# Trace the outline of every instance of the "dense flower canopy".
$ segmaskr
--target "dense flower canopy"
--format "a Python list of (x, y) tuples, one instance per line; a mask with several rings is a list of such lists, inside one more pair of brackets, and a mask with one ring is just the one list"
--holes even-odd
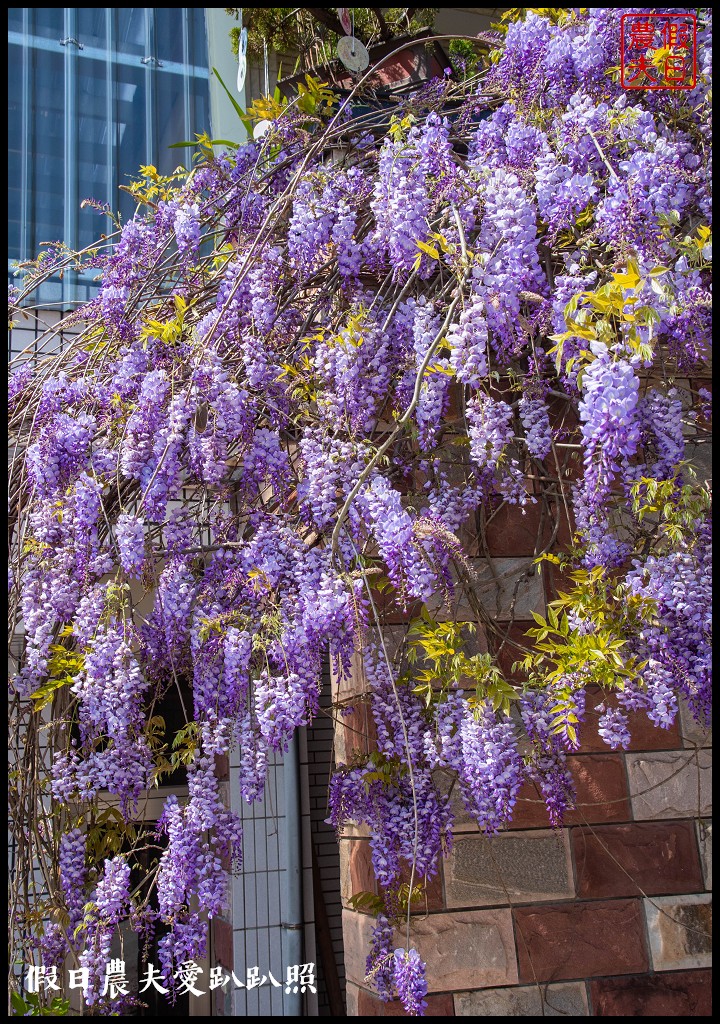
[[(690, 92), (625, 93), (607, 72), (618, 63), (619, 11), (590, 9), (513, 21), (489, 71), (463, 85), (431, 83), (394, 112), (355, 113), (314, 86), (317, 103), (285, 107), (262, 139), (220, 152), (205, 144), (191, 172), (162, 180), (151, 167), (133, 188), (140, 207), (109, 246), (77, 257), (102, 275), (98, 296), (71, 315), (81, 333), (60, 353), (16, 360), (11, 381), (11, 634), (24, 642), (14, 681), (16, 726), (32, 743), (50, 715), (48, 778), (14, 787), (19, 827), (28, 836), (53, 799), (53, 836), (24, 844), (28, 866), (54, 842), (46, 901), (17, 926), (27, 944), (34, 921), (48, 963), (73, 949), (91, 975), (88, 1004), (99, 999), (97, 973), (120, 920), (147, 936), (162, 921), (161, 962), (168, 982), (179, 963), (202, 951), (205, 915), (220, 914), (225, 896), (224, 858), (241, 862), (241, 825), (220, 798), (213, 756), (240, 747), (242, 795), (248, 801), (262, 799), (268, 758), (316, 715), (325, 658), (339, 676), (363, 668), (378, 738), (376, 751), (337, 765), (330, 789), (330, 817), (339, 830), (350, 820), (369, 825), (374, 869), (385, 895), (367, 971), (384, 997), (397, 992), (411, 1014), (422, 1014), (427, 986), (416, 950), (394, 947), (392, 923), (404, 915), (401, 878), (428, 879), (452, 841), (454, 781), (463, 807), (487, 834), (504, 827), (525, 779), (537, 783), (555, 825), (574, 798), (565, 758), (591, 726), (614, 748), (628, 743), (628, 712), (641, 710), (661, 728), (672, 724), (682, 700), (702, 722), (710, 707), (710, 519), (708, 491), (687, 461), (686, 436), (702, 437), (709, 394), (691, 385), (689, 407), (675, 381), (703, 379), (710, 356), (709, 17), (701, 20), (698, 86)], [(535, 550), (564, 575), (563, 591), (539, 623), (511, 680), (501, 672), (491, 618), (475, 608), (490, 639), (488, 652), (474, 653), (469, 628), (436, 611), (475, 583), (463, 546), (468, 520), (507, 505), (529, 510), (540, 503), (556, 519)], [(139, 798), (181, 761), (187, 766), (188, 799), (169, 798), (155, 832), (142, 834), (160, 853), (154, 886), (129, 887)], [(154, 708), (166, 694), (180, 701), (188, 681), (192, 692), (182, 733), (167, 736)], [(401, 641), (380, 628), (389, 606), (415, 618)], [(15, 305), (68, 256), (61, 251), (39, 265)], [(604, 687), (599, 724), (586, 721), (587, 689)], [(574, 540), (562, 552), (555, 543), (560, 528)]]

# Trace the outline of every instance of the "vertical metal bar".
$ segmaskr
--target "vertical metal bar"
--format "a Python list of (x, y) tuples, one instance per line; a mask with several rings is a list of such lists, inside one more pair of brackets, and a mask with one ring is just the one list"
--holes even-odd
[(190, 62), (190, 25), (191, 9), (181, 9), (182, 13), (183, 57), (184, 70), (182, 76), (184, 104), (184, 132), (183, 139), (190, 142), (191, 122)]
[[(77, 72), (78, 48), (74, 45), (65, 45), (64, 73), (64, 160), (65, 166), (63, 228), (63, 241), (72, 249), (77, 248), (78, 196), (78, 150), (77, 101)], [(62, 300), (64, 306), (68, 306), (76, 297), (75, 272), (67, 271), (62, 280)], [(65, 38), (77, 40), (76, 9), (64, 9)]]
[(107, 8), (106, 13), (105, 36), (107, 54), (105, 66), (106, 76), (106, 158), (107, 192), (105, 199), (113, 212), (117, 212), (118, 199), (117, 194), (116, 139), (117, 133), (117, 126), (114, 81), (116, 76), (116, 65), (115, 42), (116, 35), (115, 22), (118, 10)]
[[(154, 60), (150, 60), (145, 66), (145, 84), (146, 88), (145, 105), (145, 136), (146, 152), (145, 159), (148, 165), (155, 165), (154, 128), (155, 91), (154, 86), (154, 79), (155, 65)], [(145, 27), (146, 57), (155, 57), (155, 29), (154, 8), (145, 8)]]

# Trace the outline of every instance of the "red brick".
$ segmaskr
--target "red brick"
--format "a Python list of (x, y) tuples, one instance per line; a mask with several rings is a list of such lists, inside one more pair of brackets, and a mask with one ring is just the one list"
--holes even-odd
[(552, 426), (558, 429), (573, 430), (579, 425), (579, 416), (569, 396), (562, 397), (551, 397), (548, 402), (548, 410), (549, 416)]
[(596, 903), (580, 903), (538, 907), (523, 907), (514, 909), (520, 982), (551, 981), (630, 973), (641, 973), (647, 969), (648, 963), (644, 933), (644, 920), (640, 900), (615, 900)]
[(593, 1016), (710, 1016), (712, 1012), (711, 975), (710, 970), (699, 970), (632, 977), (608, 978), (590, 981), (590, 992)]
[(465, 415), (464, 400), (464, 389), (463, 385), (456, 383), (451, 383), (448, 389), (448, 403), (444, 419), (446, 423), (450, 423), (460, 425), (464, 429), (464, 419)]
[(561, 567), (546, 561), (542, 565), (543, 571), (543, 578), (546, 597), (548, 602), (557, 600), (559, 592), (568, 592), (573, 588), (574, 584), (568, 575), (570, 568), (566, 571)]
[(374, 996), (363, 989), (357, 989), (357, 1007), (356, 1016), (385, 1016), (385, 1005), (378, 997)]
[(572, 830), (571, 835), (576, 866), (577, 892), (580, 897), (609, 897), (690, 893), (703, 890), (702, 874), (693, 822), (647, 822), (622, 825), (597, 826), (593, 829), (581, 828)]
[(351, 895), (355, 895), (361, 892), (370, 892), (377, 893), (377, 885), (372, 865), (371, 852), (369, 841), (365, 840), (340, 840), (347, 843), (350, 881)]
[[(574, 756), (568, 757), (567, 762), (575, 782), (577, 795), (577, 809), (566, 814), (564, 825), (628, 821), (631, 817), (623, 755), (611, 753)], [(544, 801), (534, 785), (526, 783), (520, 791), (511, 824), (514, 829), (548, 825), (548, 816)]]
[[(378, 888), (372, 865), (372, 856), (369, 840), (341, 840), (347, 843), (349, 882), (349, 891), (351, 896), (364, 892), (381, 893), (385, 891), (382, 887)], [(442, 875), (442, 865), (432, 878), (419, 877), (416, 873), (413, 883), (414, 887), (421, 885), (425, 888), (423, 899), (413, 903), (413, 913), (423, 914), (432, 910), (441, 910), (445, 908)], [(410, 884), (410, 868), (404, 860), (401, 867), (400, 883)], [(362, 906), (359, 911), (366, 910)]]
[(460, 543), (463, 553), (469, 557), (478, 557), (481, 553), (481, 545), (478, 515), (476, 510), (472, 510), (467, 516), (458, 529), (454, 531)]
[(516, 396), (513, 393), (514, 382), (510, 376), (503, 376), (498, 379), (492, 378), (488, 378), (488, 394), (494, 400), (499, 400), (512, 402)]
[(398, 595), (393, 592), (382, 592), (373, 590), (373, 599), (381, 624), (402, 624), (419, 615), (422, 605), (419, 601), (414, 602), (404, 609)]
[[(430, 878), (418, 877), (416, 873), (413, 885), (416, 887), (421, 884), (424, 888), (424, 895), (421, 900), (413, 903), (413, 913), (424, 914), (428, 911), (445, 909), (443, 890), (443, 869), (441, 863), (436, 874)], [(410, 884), (410, 868), (406, 861), (402, 861), (400, 879), (401, 883)]]
[(561, 445), (572, 444), (577, 445), (580, 441), (579, 421), (577, 412), (568, 399), (551, 398), (548, 404), (550, 421), (556, 435), (555, 455), (557, 456), (557, 465), (552, 454), (545, 460), (545, 465), (553, 475), (559, 474), (561, 481), (566, 484), (569, 480), (577, 479), (582, 473), (583, 468), (582, 453), (578, 448), (568, 448)]
[[(357, 1016), (408, 1016), (400, 1003), (397, 999), (386, 1003), (363, 989), (359, 989), (357, 996)], [(455, 1016), (453, 1000), (450, 994), (426, 995), (427, 1007), (425, 1011), (426, 1016)]]
[[(555, 551), (567, 547), (571, 539), (571, 532), (564, 506), (551, 505), (549, 509), (544, 509), (541, 501), (523, 506), (504, 504), (497, 511), (487, 514), (487, 522), (482, 522), (488, 554), (493, 557), (533, 557), (536, 551), (544, 550), (550, 544)], [(485, 555), (486, 549), (481, 543), (480, 554)], [(553, 529), (557, 518), (558, 530)]]
[[(555, 450), (558, 457), (558, 466), (553, 462), (548, 466), (557, 473), (559, 468), (560, 479), (566, 487), (569, 482), (581, 479), (584, 469), (582, 453), (578, 448), (565, 448), (556, 446)], [(577, 444), (579, 440), (579, 434), (567, 429), (561, 443), (566, 444)]]
[(345, 745), (345, 755), (348, 761), (357, 753), (367, 754), (376, 749), (377, 743), (377, 729), (369, 703), (358, 698), (352, 706), (352, 710), (347, 713), (341, 715), (339, 720), (344, 731)]
[[(628, 721), (631, 738), (629, 749), (634, 751), (649, 750), (669, 750), (680, 749), (682, 745), (679, 724), (679, 716), (669, 729), (660, 728), (654, 725), (644, 712), (629, 712)], [(581, 752), (608, 751), (608, 747), (598, 734), (597, 727), (601, 712), (594, 710), (601, 703), (613, 708), (619, 706), (616, 695), (602, 691), (598, 688), (589, 688), (587, 693), (585, 721), (580, 728)]]
[[(519, 506), (506, 504), (488, 514), (483, 526), (488, 553), (493, 557), (518, 557), (523, 556), (532, 557), (536, 550), (542, 550), (542, 535), (538, 545), (538, 535), (544, 525), (547, 534), (547, 517), (544, 524), (541, 521), (542, 506), (539, 502), (535, 504), (528, 504), (524, 509)], [(481, 554), (486, 554), (481, 543)]]
[(216, 964), (220, 964), (227, 969), (232, 970), (234, 966), (233, 955), (233, 943), (232, 928), (230, 924), (222, 919), (217, 917), (212, 920), (211, 926), (212, 928), (212, 945), (214, 961)]
[(506, 679), (519, 681), (525, 678), (525, 674), (520, 670), (514, 673), (512, 667), (514, 663), (521, 660), (525, 657), (525, 652), (517, 644), (527, 647), (532, 647), (532, 639), (526, 636), (527, 630), (536, 627), (536, 622), (531, 621), (515, 621), (509, 624), (505, 623), (498, 624), (501, 630), (500, 636), (494, 633), (490, 634), (493, 643), (500, 646), (496, 656), (501, 670)]
[[(548, 531), (548, 544), (552, 541), (551, 549), (554, 553), (566, 550), (571, 546), (576, 527), (575, 517), (570, 503), (566, 506), (564, 502), (560, 501), (556, 503), (549, 502), (550, 527)], [(553, 530), (556, 520), (558, 525), (557, 531)], [(568, 513), (571, 518), (568, 520)]]
[[(431, 994), (426, 997), (427, 1007), (423, 1013), (427, 1016), (455, 1016), (452, 994)], [(387, 1004), (385, 1008), (385, 1016), (408, 1016), (399, 1001), (395, 1000)]]

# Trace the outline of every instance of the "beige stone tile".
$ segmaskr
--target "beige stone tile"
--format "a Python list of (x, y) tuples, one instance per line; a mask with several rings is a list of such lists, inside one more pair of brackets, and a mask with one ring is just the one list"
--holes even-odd
[(626, 758), (633, 812), (636, 820), (706, 816), (711, 815), (711, 752), (707, 750), (627, 754)]
[(712, 747), (712, 730), (710, 726), (699, 725), (693, 717), (684, 701), (680, 700), (680, 731), (685, 748)]
[(558, 832), (535, 830), (536, 831), (504, 833), (497, 836), (471, 835), (456, 836), (450, 856), (445, 867), (446, 900), (448, 907), (516, 904), (540, 900), (559, 900), (574, 897), (574, 887), (568, 833), (566, 829)]
[(698, 843), (705, 887), (708, 891), (712, 889), (712, 821), (708, 819), (702, 819), (695, 822), (698, 836)]
[(657, 971), (664, 971), (711, 967), (712, 907), (710, 894), (659, 897), (644, 900), (653, 967)]
[[(473, 590), (475, 598), (487, 615), (494, 620), (531, 619), (533, 611), (543, 612), (544, 606), (544, 594), (542, 577), (530, 558), (495, 558), (490, 560), (472, 557), (469, 561), (473, 577)], [(458, 621), (474, 621), (477, 616), (463, 588), (459, 586), (450, 607), (439, 594), (431, 597), (427, 604), (431, 614), (439, 620), (454, 619)]]
[(346, 1008), (347, 1016), (358, 1016), (358, 998), (359, 990), (357, 986), (350, 982), (347, 982), (345, 990), (346, 1000)]
[[(410, 940), (427, 966), (429, 992), (443, 992), (517, 984), (517, 964), (510, 909), (501, 909), (439, 913), (412, 922)], [(374, 921), (369, 916), (343, 910), (343, 923), (346, 973), (348, 980), (364, 985), (365, 963), (371, 944), (371, 934)], [(395, 933), (396, 946), (405, 946), (405, 930)]]
[(492, 989), (481, 991), (454, 993), (455, 1016), (467, 1015), (472, 1016), (589, 1016), (588, 1003), (585, 984), (581, 981), (557, 984), (549, 984)]

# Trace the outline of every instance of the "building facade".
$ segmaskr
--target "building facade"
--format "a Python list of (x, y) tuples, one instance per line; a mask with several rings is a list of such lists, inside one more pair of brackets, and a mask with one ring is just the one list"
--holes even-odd
[[(154, 164), (161, 173), (168, 173), (185, 160), (185, 151), (168, 148), (208, 128), (210, 120), (208, 51), (204, 9), (136, 8), (10, 8), (9, 16), (8, 270), (17, 261), (35, 257), (44, 243), (62, 241), (75, 250), (92, 245), (109, 223), (91, 206), (80, 207), (89, 198), (127, 217), (132, 215), (133, 199), (121, 189), (142, 165)], [(40, 296), (40, 301), (67, 304), (85, 300), (92, 293), (92, 283), (66, 275), (62, 281), (48, 282)]]

